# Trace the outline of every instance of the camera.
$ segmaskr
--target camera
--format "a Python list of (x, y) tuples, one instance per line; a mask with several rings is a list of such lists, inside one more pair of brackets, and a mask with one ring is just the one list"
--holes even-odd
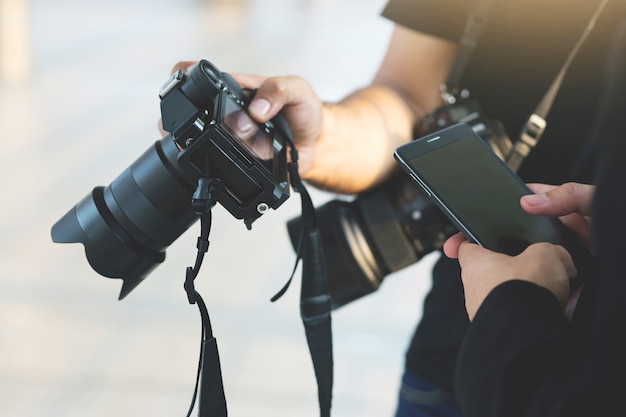
[[(397, 173), (383, 183), (356, 196), (352, 201), (332, 200), (316, 209), (322, 244), (327, 262), (329, 285), (333, 308), (337, 308), (378, 289), (387, 275), (415, 263), (430, 252), (441, 249), (445, 240), (457, 230), (440, 210), (405, 173)], [(466, 123), (488, 143), (496, 154), (504, 160), (512, 149), (512, 144), (500, 121), (485, 118), (478, 102), (467, 97), (440, 107), (424, 118), (421, 131), (431, 133), (451, 125), (462, 122)], [(288, 221), (287, 226), (293, 247), (298, 243), (301, 218), (297, 217)]]
[(147, 150), (106, 187), (97, 186), (53, 225), (51, 233), (53, 241), (60, 243), (83, 243), (89, 264), (94, 270), (105, 277), (123, 279), (120, 300), (131, 291), (157, 266), (164, 261), (166, 248), (197, 221), (207, 201), (218, 202), (250, 229), (253, 222), (270, 209), (276, 209), (289, 198), (289, 189), (287, 159), (288, 133), (284, 129), (284, 119), (259, 124), (252, 122), (246, 111), (250, 97), (229, 74), (221, 72), (210, 62), (201, 60), (186, 72), (179, 70), (164, 84), (159, 93), (163, 128), (168, 133)]

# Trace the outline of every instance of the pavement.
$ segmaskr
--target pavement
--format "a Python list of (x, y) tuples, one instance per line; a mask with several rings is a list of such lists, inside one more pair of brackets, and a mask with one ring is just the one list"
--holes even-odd
[[(4, 145), (0, 157), (0, 289), (0, 417), (68, 417), (185, 416), (192, 397), (200, 342), (200, 322), (197, 308), (188, 304), (183, 287), (185, 268), (193, 263), (199, 226), (194, 225), (168, 248), (166, 261), (121, 302), (117, 298), (122, 281), (101, 277), (88, 266), (81, 244), (52, 244), (49, 228), (96, 185), (107, 185), (158, 138), (159, 88), (168, 78), (171, 67), (180, 60), (208, 59), (224, 71), (275, 75), (298, 74), (309, 80), (322, 99), (333, 101), (370, 81), (383, 55), (392, 25), (380, 16), (384, 0), (212, 0), (109, 0), (100, 3), (71, 0), (31, 0), (28, 4), (28, 40), (31, 67), (21, 80), (0, 80), (0, 128)], [(301, 210), (297, 193), (282, 206), (257, 220), (250, 231), (221, 207), (214, 207), (211, 245), (196, 283), (207, 305), (219, 347), (228, 409), (231, 416), (319, 416), (315, 380), (299, 314), (299, 273), (285, 296), (273, 304), (269, 300), (289, 278), (295, 259), (284, 224)], [(418, 264), (388, 276), (379, 290), (334, 312), (334, 417), (392, 417), (406, 348), (421, 311), (422, 299), (430, 283), (429, 270), (433, 260), (431, 255)], [(340, 197), (317, 190), (312, 193), (315, 205)]]

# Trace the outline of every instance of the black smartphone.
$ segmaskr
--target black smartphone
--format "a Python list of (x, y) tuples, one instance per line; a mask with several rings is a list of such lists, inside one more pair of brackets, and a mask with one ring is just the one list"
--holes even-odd
[(490, 250), (511, 255), (518, 255), (530, 244), (544, 242), (562, 245), (569, 251), (580, 273), (582, 269), (586, 271), (593, 263), (593, 257), (576, 236), (557, 219), (529, 214), (520, 207), (520, 196), (533, 193), (522, 180), (496, 155), (485, 141), (466, 124), (460, 123), (433, 133), (397, 148), (393, 156), (404, 169), (423, 189), (435, 203), (468, 239)]

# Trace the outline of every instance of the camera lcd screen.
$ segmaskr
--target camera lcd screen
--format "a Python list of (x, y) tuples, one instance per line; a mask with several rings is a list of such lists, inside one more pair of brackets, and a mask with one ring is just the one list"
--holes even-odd
[(520, 197), (531, 192), (526, 186), (491, 150), (468, 126), (467, 128), (457, 129), (455, 137), (449, 137), (445, 134), (425, 138), (407, 145), (405, 150), (398, 150), (409, 169), (420, 179), (427, 191), (433, 195), (438, 204), (467, 236), (483, 246), (492, 250), (513, 255), (522, 252), (530, 243), (547, 242), (562, 244), (561, 236), (553, 219), (532, 215), (524, 211), (520, 205)]
[(222, 119), (223, 123), (234, 137), (250, 151), (254, 157), (263, 161), (267, 161), (271, 160), (273, 155), (272, 142), (272, 136), (266, 131), (264, 126), (260, 125), (253, 121), (242, 107), (226, 94), (223, 94), (222, 109)]

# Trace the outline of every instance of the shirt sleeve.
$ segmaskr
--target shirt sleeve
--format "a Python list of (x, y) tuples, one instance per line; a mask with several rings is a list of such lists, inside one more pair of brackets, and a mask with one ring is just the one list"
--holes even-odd
[(460, 40), (463, 32), (468, 15), (475, 5), (475, 0), (462, 1), (456, 0), (390, 0), (383, 10), (382, 15), (400, 25), (417, 31), (435, 36), (454, 41)]
[(574, 382), (577, 361), (574, 337), (571, 327), (554, 295), (546, 289), (531, 283), (517, 280), (504, 283), (494, 289), (481, 305), (470, 327), (461, 349), (456, 371), (455, 388), (459, 404), (466, 417), (513, 416), (579, 416), (576, 386)]

